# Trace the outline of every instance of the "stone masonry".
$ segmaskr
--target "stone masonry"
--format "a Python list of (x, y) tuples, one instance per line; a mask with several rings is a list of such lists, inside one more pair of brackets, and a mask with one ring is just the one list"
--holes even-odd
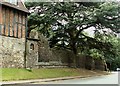
[[(27, 55), (26, 55), (26, 66), (27, 66), (27, 68), (36, 68), (37, 67), (36, 64), (38, 63), (38, 42), (37, 41), (33, 41), (33, 40), (27, 40), (27, 51), (26, 52), (27, 52)], [(31, 47), (33, 47), (33, 49)], [(31, 45), (33, 45), (31, 46)]]
[(0, 61), (1, 59), (2, 61), (1, 60), (2, 64), (3, 69), (5, 67), (12, 67), (10, 68), (14, 67), (21, 68), (19, 67), (24, 67), (24, 59), (25, 45), (25, 38), (18, 39), (10, 37), (0, 36), (0, 55), (3, 57), (0, 57)]

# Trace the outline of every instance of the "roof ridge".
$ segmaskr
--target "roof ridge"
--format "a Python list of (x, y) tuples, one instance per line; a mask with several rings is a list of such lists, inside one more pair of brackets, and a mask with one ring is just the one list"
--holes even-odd
[[(16, 9), (29, 13), (29, 11), (26, 7), (23, 1), (24, 0), (17, 0), (18, 4), (16, 5), (12, 4), (8, 2), (3, 2), (0, 4), (5, 5)], [(0, 0), (0, 1), (1, 1), (2, 0)]]

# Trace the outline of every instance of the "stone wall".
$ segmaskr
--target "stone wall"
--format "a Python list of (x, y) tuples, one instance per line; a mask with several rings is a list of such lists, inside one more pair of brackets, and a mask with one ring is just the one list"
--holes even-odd
[(20, 39), (16, 38), (1, 36), (0, 37), (0, 56), (2, 56), (0, 60), (3, 60), (1, 61), (2, 63), (2, 67), (16, 67), (17, 68), (24, 67), (24, 59), (25, 45), (25, 39), (23, 38)]
[(28, 38), (27, 39), (26, 50), (27, 48), (26, 53), (26, 67), (29, 68), (35, 68), (38, 66), (36, 66), (38, 62), (38, 49), (39, 51), (38, 46), (38, 40), (39, 42), (38, 36), (38, 32), (36, 30), (32, 30), (30, 33)]
[(75, 54), (74, 56), (73, 52), (69, 51), (70, 50), (62, 49), (52, 48), (51, 51), (52, 49), (52, 53), (53, 57), (49, 60), (53, 61), (57, 61), (63, 65), (65, 64), (69, 66), (70, 67), (74, 65), (73, 62), (74, 64), (73, 60), (74, 62)]
[(27, 40), (27, 49), (26, 62), (26, 67), (29, 68), (36, 68), (37, 66), (36, 65), (38, 62), (38, 42), (36, 41), (31, 40)]
[[(49, 66), (53, 67), (64, 66), (75, 67), (74, 60), (75, 56), (74, 53), (69, 50), (57, 48), (50, 48), (47, 39), (42, 35), (40, 33), (38, 37), (38, 34), (34, 32), (33, 35), (31, 32), (31, 36), (27, 39), (26, 54), (26, 67), (29, 68), (33, 68), (48, 67)], [(2, 64), (2, 67), (9, 67), (19, 68), (24, 67), (24, 66), (25, 58), (24, 60), (25, 54), (25, 38), (19, 38), (21, 39), (10, 37), (0, 36), (0, 68)], [(98, 60), (94, 60), (92, 57), (83, 55), (78, 55), (78, 66), (81, 68), (85, 68), (91, 70), (96, 69), (100, 70), (104, 70), (105, 69), (104, 65), (104, 61), (99, 59)]]
[(95, 69), (101, 70), (104, 71), (105, 69), (105, 65), (104, 60), (97, 59), (96, 61), (95, 59)]
[(48, 66), (61, 66), (68, 65), (72, 65), (73, 61), (72, 63), (72, 58), (74, 58), (74, 56), (72, 52), (68, 50), (55, 48), (51, 48), (49, 47), (49, 43), (46, 37), (45, 37), (41, 34), (39, 33), (38, 39), (39, 37), (38, 46), (38, 50), (39, 48), (38, 52), (39, 54), (38, 59), (39, 57), (38, 61), (38, 65), (41, 66), (45, 66), (43, 67)]
[(39, 57), (38, 61), (41, 62), (49, 62), (49, 60), (53, 57), (52, 54), (51, 50), (49, 46), (49, 44), (47, 38), (43, 36), (43, 35), (39, 33), (39, 40), (38, 44), (39, 48)]
[[(52, 48), (52, 50), (49, 46), (49, 42), (48, 44), (47, 38), (46, 38), (41, 34), (40, 33), (38, 37), (38, 33), (35, 31), (31, 31), (30, 36), (31, 37), (27, 38), (26, 51), (26, 67), (29, 68), (36, 68), (50, 66), (57, 66), (70, 65), (68, 66), (72, 65), (74, 56), (72, 52), (68, 50), (62, 49)], [(1, 60), (0, 67), (2, 64), (2, 67), (7, 67), (11, 68), (9, 67), (19, 68), (24, 67), (25, 59), (24, 60), (25, 56), (25, 39), (23, 38), (16, 38), (10, 37), (0, 36), (0, 57), (1, 55), (0, 62)]]

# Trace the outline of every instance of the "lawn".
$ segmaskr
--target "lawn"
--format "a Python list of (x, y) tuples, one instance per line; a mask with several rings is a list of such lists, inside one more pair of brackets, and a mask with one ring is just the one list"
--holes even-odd
[[(35, 79), (40, 79), (51, 78), (64, 77), (75, 76), (79, 76), (94, 75), (98, 73), (94, 71), (91, 71), (83, 69), (66, 68), (57, 68), (51, 69), (45, 68), (37, 69), (33, 69), (29, 70), (25, 69), (9, 68), (1, 68), (0, 71), (2, 70), (2, 80), (4, 81), (19, 80)], [(101, 73), (103, 72), (98, 72)]]

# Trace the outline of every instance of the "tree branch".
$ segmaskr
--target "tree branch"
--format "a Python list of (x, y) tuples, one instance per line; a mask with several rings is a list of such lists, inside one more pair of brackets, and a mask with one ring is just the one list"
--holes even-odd
[(80, 29), (76, 35), (76, 37), (77, 39), (79, 35), (83, 30), (88, 28), (94, 26), (94, 24), (90, 24), (92, 25), (89, 25), (84, 28)]

